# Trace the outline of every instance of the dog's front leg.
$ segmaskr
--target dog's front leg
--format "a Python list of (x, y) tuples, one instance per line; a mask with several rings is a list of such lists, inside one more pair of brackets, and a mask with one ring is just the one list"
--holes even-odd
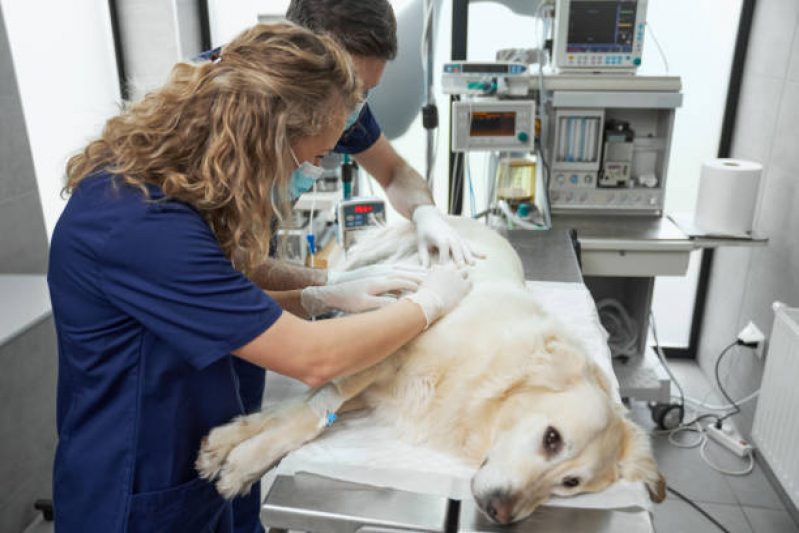
[(311, 391), (299, 400), (294, 400), (256, 414), (238, 418), (229, 424), (214, 429), (203, 442), (196, 465), (202, 477), (209, 479), (219, 478), (216, 485), (220, 494), (229, 498), (248, 491), (253, 482), (257, 481), (274, 464), (285, 455), (319, 435), (331, 420), (328, 416), (336, 413), (343, 403), (357, 396), (365, 389), (390, 371), (389, 365), (381, 364), (349, 377), (339, 379)]

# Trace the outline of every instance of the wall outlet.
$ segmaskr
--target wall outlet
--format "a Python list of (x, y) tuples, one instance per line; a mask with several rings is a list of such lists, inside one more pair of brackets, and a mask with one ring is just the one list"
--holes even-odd
[(765, 340), (759, 342), (758, 343), (755, 349), (755, 355), (758, 359), (762, 359), (764, 355), (766, 342)]
[(740, 457), (745, 457), (751, 453), (754, 448), (735, 431), (731, 426), (723, 425), (721, 429), (717, 428), (714, 423), (706, 427), (707, 436)]
[(758, 359), (762, 359), (765, 345), (765, 336), (753, 321), (749, 321), (748, 323), (741, 331), (738, 335), (738, 340), (749, 346), (753, 346), (755, 355)]

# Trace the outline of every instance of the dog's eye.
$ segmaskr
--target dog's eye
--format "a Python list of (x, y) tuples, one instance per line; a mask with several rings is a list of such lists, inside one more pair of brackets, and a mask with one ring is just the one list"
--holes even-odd
[(580, 482), (579, 478), (575, 477), (568, 477), (564, 479), (562, 483), (564, 487), (571, 488), (578, 486)]
[(543, 443), (544, 447), (548, 454), (552, 454), (557, 453), (560, 449), (562, 444), (562, 440), (559, 432), (554, 428), (550, 426), (546, 430), (544, 437)]

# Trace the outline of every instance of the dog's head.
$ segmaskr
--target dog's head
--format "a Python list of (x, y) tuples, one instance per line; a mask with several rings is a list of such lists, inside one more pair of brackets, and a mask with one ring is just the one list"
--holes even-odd
[(665, 482), (656, 465), (647, 435), (626, 418), (624, 408), (613, 401), (606, 381), (600, 370), (580, 353), (580, 347), (557, 336), (550, 336), (526, 358), (534, 368), (529, 372), (521, 372), (504, 393), (494, 416), (492, 444), (484, 461), (472, 480), (472, 492), (480, 508), (493, 520), (505, 524), (523, 519), (553, 495), (566, 496), (603, 490), (621, 478), (631, 481), (643, 481), (649, 490), (651, 499), (659, 503), (665, 496)]

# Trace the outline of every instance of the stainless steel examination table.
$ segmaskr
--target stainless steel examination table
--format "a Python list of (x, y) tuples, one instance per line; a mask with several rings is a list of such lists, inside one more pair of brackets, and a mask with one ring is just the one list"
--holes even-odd
[[(548, 506), (540, 507), (529, 519), (510, 526), (500, 526), (491, 522), (480, 513), (472, 500), (456, 501), (441, 497), (362, 485), (298, 473), (292, 476), (277, 475), (262, 504), (261, 522), (272, 530), (294, 530), (324, 533), (384, 533), (404, 531), (437, 532), (487, 532), (494, 531), (552, 533), (560, 532), (577, 533), (600, 532), (650, 533), (654, 530), (649, 513), (640, 509), (626, 510), (582, 509)], [(526, 279), (536, 281), (582, 282), (581, 272), (575, 251), (576, 242), (571, 231), (554, 229), (549, 231), (508, 231), (506, 236), (522, 258)]]

